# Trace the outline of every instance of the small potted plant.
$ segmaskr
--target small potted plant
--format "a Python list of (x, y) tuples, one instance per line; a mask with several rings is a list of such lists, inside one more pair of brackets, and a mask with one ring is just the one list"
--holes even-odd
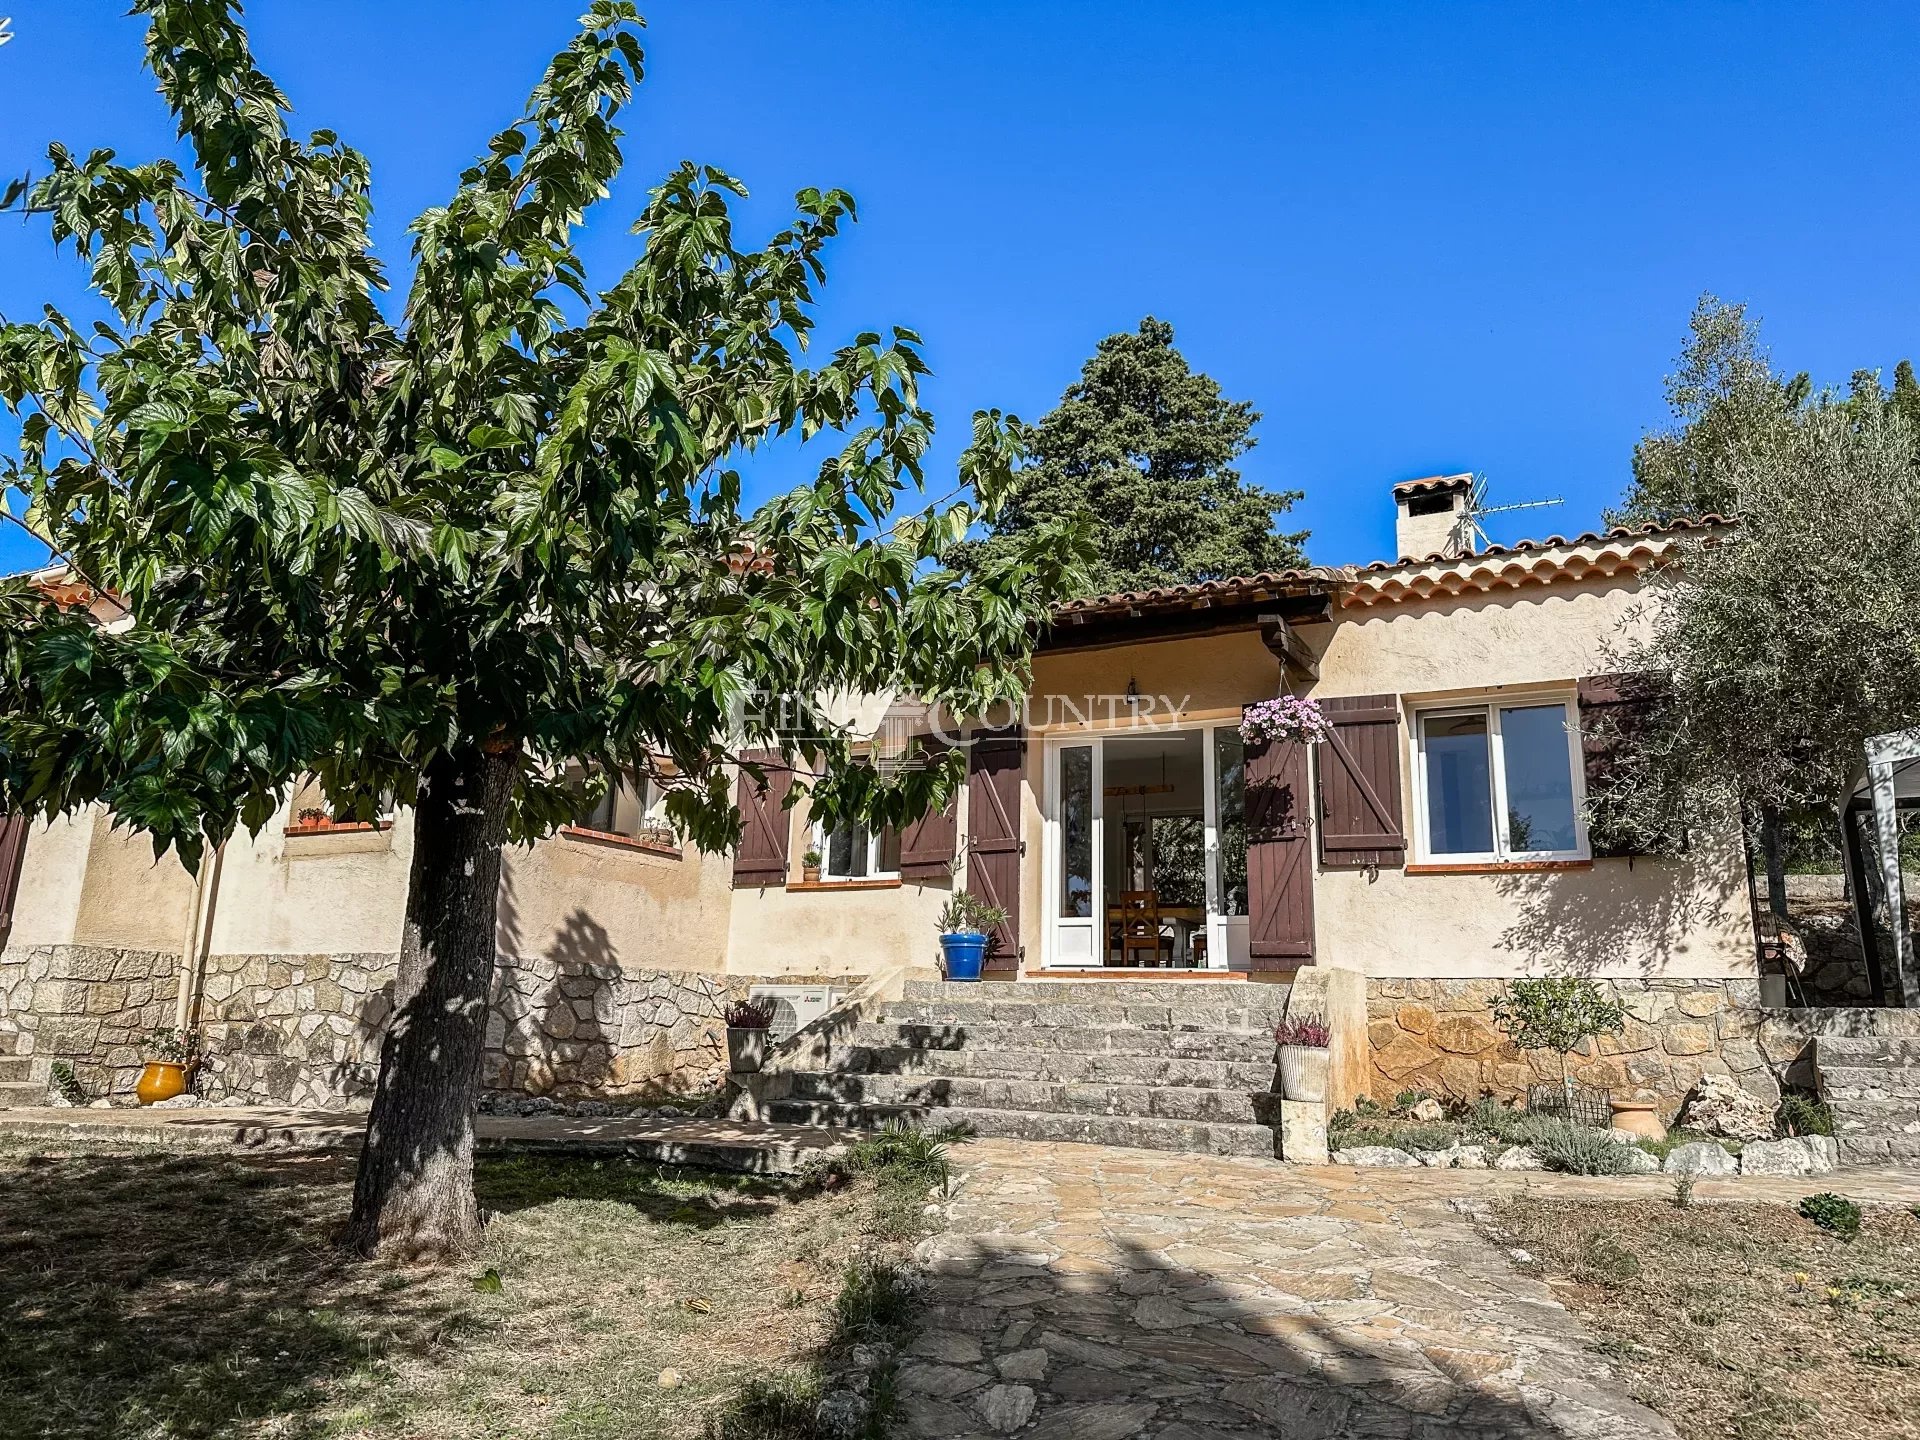
[(1284, 1018), (1275, 1030), (1283, 1097), (1289, 1101), (1325, 1102), (1330, 1056), (1330, 1030), (1324, 1020), (1316, 1015)]
[(1006, 911), (962, 890), (951, 896), (937, 919), (945, 976), (950, 981), (977, 981), (981, 979), (985, 953), (993, 931), (1007, 922)]
[(140, 1049), (143, 1059), (143, 1069), (136, 1086), (136, 1095), (141, 1105), (151, 1105), (186, 1093), (189, 1087), (189, 1071), (196, 1058), (197, 1040), (191, 1032), (161, 1025), (141, 1038)]
[(746, 999), (731, 1003), (725, 1013), (730, 1070), (737, 1073), (754, 1073), (760, 1071), (765, 1059), (770, 1029), (774, 1018), (774, 1003), (768, 999)]
[(327, 810), (316, 807), (308, 807), (300, 810), (298, 817), (299, 828), (310, 829), (330, 829), (333, 823), (332, 816)]
[(822, 863), (822, 854), (817, 846), (812, 846), (804, 853), (802, 862), (803, 870), (803, 879), (807, 884), (816, 883), (820, 880)]

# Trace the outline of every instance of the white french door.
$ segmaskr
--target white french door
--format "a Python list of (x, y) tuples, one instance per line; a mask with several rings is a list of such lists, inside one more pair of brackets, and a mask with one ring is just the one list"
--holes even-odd
[[(1106, 795), (1105, 737), (1096, 733), (1050, 737), (1045, 744), (1045, 807), (1043, 837), (1043, 966), (1056, 969), (1102, 968), (1108, 963), (1108, 910), (1110, 888), (1125, 888), (1123, 877), (1109, 875)], [(1242, 773), (1237, 726), (1221, 726), (1202, 729), (1205, 898), (1205, 969), (1245, 968), (1248, 935), (1244, 826), (1240, 824)]]

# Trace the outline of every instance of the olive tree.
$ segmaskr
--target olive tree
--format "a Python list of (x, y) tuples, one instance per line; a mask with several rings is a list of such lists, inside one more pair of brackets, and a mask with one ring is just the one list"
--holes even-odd
[[(35, 319), (0, 317), (0, 393), (20, 424), (0, 463), (35, 527), (80, 578), (126, 604), (128, 624), (102, 628), (18, 579), (0, 585), (0, 807), (48, 816), (99, 803), (195, 868), (207, 847), (282, 813), (291, 785), (317, 774), (336, 810), (367, 817), (388, 796), (416, 812), (396, 993), (346, 1239), (361, 1251), (431, 1258), (471, 1248), (480, 1228), (470, 1172), (503, 845), (548, 834), (580, 804), (577, 775), (651, 774), (679, 831), (713, 852), (736, 841), (735, 765), (791, 764), (828, 815), (899, 824), (950, 794), (959, 761), (887, 770), (862, 761), (815, 696), (903, 688), (964, 715), (1018, 694), (1044, 608), (1083, 574), (1085, 539), (1053, 525), (963, 576), (945, 562), (952, 545), (1000, 506), (1019, 450), (1012, 422), (978, 413), (950, 492), (929, 501), (921, 469), (934, 423), (917, 393), (925, 368), (912, 331), (868, 332), (808, 363), (812, 308), (827, 246), (855, 209), (842, 191), (802, 190), (791, 223), (755, 249), (737, 244), (728, 206), (745, 191), (721, 171), (687, 162), (664, 178), (637, 218), (633, 264), (603, 289), (590, 287), (574, 237), (622, 166), (617, 119), (643, 72), (637, 13), (627, 0), (597, 0), (517, 117), (414, 225), (405, 301), (383, 310), (384, 271), (369, 243), (369, 166), (333, 133), (290, 134), (288, 101), (256, 65), (232, 0), (136, 0), (148, 24), (147, 59), (192, 160), (137, 163), (52, 147), (45, 176), (8, 189), (4, 206), (38, 214), (86, 266), (111, 318), (84, 327), (51, 307)], [(810, 460), (808, 481), (751, 511), (743, 503), (740, 458), (785, 440)]]

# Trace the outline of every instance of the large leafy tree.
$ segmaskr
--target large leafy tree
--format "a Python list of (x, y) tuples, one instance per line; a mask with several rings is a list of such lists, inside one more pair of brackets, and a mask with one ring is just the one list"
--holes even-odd
[(1248, 402), (1228, 400), (1212, 377), (1193, 371), (1174, 343), (1173, 326), (1148, 316), (1136, 330), (1103, 338), (1058, 407), (1033, 426), (1028, 437), (1032, 458), (984, 540), (968, 547), (966, 558), (972, 564), (1016, 552), (1027, 534), (1064, 514), (1086, 517), (1100, 552), (1097, 582), (1102, 590), (1140, 589), (1301, 565), (1306, 532), (1280, 533), (1274, 526), (1301, 494), (1268, 490), (1244, 481), (1233, 463), (1253, 447), (1252, 428), (1260, 417)]
[(1607, 823), (1658, 841), (1737, 805), (1761, 826), (1776, 903), (1781, 902), (1780, 827), (1816, 817), (1830, 825), (1872, 735), (1920, 723), (1920, 577), (1911, 560), (1920, 550), (1920, 434), (1890, 402), (1861, 403), (1854, 397), (1817, 396), (1782, 433), (1751, 449), (1730, 451), (1727, 467), (1739, 523), (1731, 532), (1687, 543), (1678, 561), (1658, 574), (1647, 630), (1622, 657), (1625, 668), (1670, 676), (1668, 701), (1655, 709), (1619, 784), (1607, 794)]
[(1844, 402), (1829, 394), (1816, 395), (1805, 371), (1789, 377), (1777, 372), (1761, 342), (1759, 322), (1742, 303), (1727, 303), (1708, 293), (1700, 298), (1689, 318), (1688, 335), (1665, 387), (1675, 426), (1645, 435), (1632, 452), (1632, 483), (1620, 506), (1608, 514), (1611, 523), (1639, 524), (1712, 514), (1731, 515), (1739, 508), (1741, 486), (1771, 448), (1789, 446), (1796, 424), (1810, 406), (1845, 403), (1857, 418), (1869, 410), (1885, 410), (1902, 418), (1920, 434), (1920, 385), (1910, 361), (1899, 361), (1889, 390), (1874, 370), (1855, 371)]
[[(926, 769), (869, 766), (817, 708), (823, 692), (901, 687), (966, 714), (1021, 691), (1032, 636), (1051, 597), (1077, 585), (1085, 545), (1065, 526), (1038, 527), (963, 577), (946, 563), (951, 545), (1002, 504), (1018, 443), (998, 414), (978, 414), (951, 496), (918, 500), (932, 421), (916, 393), (924, 367), (912, 332), (870, 334), (803, 364), (824, 250), (854, 208), (843, 192), (802, 191), (793, 222), (757, 250), (736, 245), (728, 205), (743, 189), (719, 170), (684, 164), (650, 194), (630, 270), (596, 293), (574, 250), (575, 231), (621, 167), (617, 118), (642, 72), (637, 14), (628, 0), (597, 0), (516, 119), (413, 229), (412, 280), (397, 319), (376, 303), (385, 277), (368, 244), (368, 166), (330, 132), (294, 139), (286, 100), (255, 64), (233, 0), (137, 0), (149, 24), (147, 59), (192, 158), (139, 165), (52, 148), (48, 175), (7, 193), (85, 261), (112, 318), (84, 328), (51, 308), (37, 320), (0, 320), (0, 394), (20, 420), (20, 442), (0, 462), (53, 546), (85, 580), (124, 599), (131, 624), (103, 630), (16, 580), (0, 588), (0, 807), (50, 815), (98, 802), (195, 866), (206, 847), (279, 814), (296, 779), (317, 772), (337, 807), (366, 813), (386, 794), (417, 809), (397, 990), (347, 1238), (359, 1250), (434, 1257), (475, 1243), (472, 1136), (503, 843), (544, 835), (579, 803), (569, 769), (651, 772), (676, 826), (705, 849), (726, 849), (738, 835), (731, 776), (742, 745), (770, 746), (794, 765), (827, 813), (898, 824), (951, 792), (958, 757)], [(785, 438), (823, 455), (811, 480), (748, 513), (736, 458)]]

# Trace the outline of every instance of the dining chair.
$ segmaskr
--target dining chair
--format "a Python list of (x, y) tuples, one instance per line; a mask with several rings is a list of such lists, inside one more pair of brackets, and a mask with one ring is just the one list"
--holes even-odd
[(1149, 966), (1172, 965), (1174, 950), (1173, 937), (1162, 932), (1159, 893), (1153, 890), (1119, 892), (1115, 898), (1121, 924), (1121, 964), (1126, 967), (1136, 963), (1133, 958), (1137, 951), (1147, 950), (1152, 952)]

